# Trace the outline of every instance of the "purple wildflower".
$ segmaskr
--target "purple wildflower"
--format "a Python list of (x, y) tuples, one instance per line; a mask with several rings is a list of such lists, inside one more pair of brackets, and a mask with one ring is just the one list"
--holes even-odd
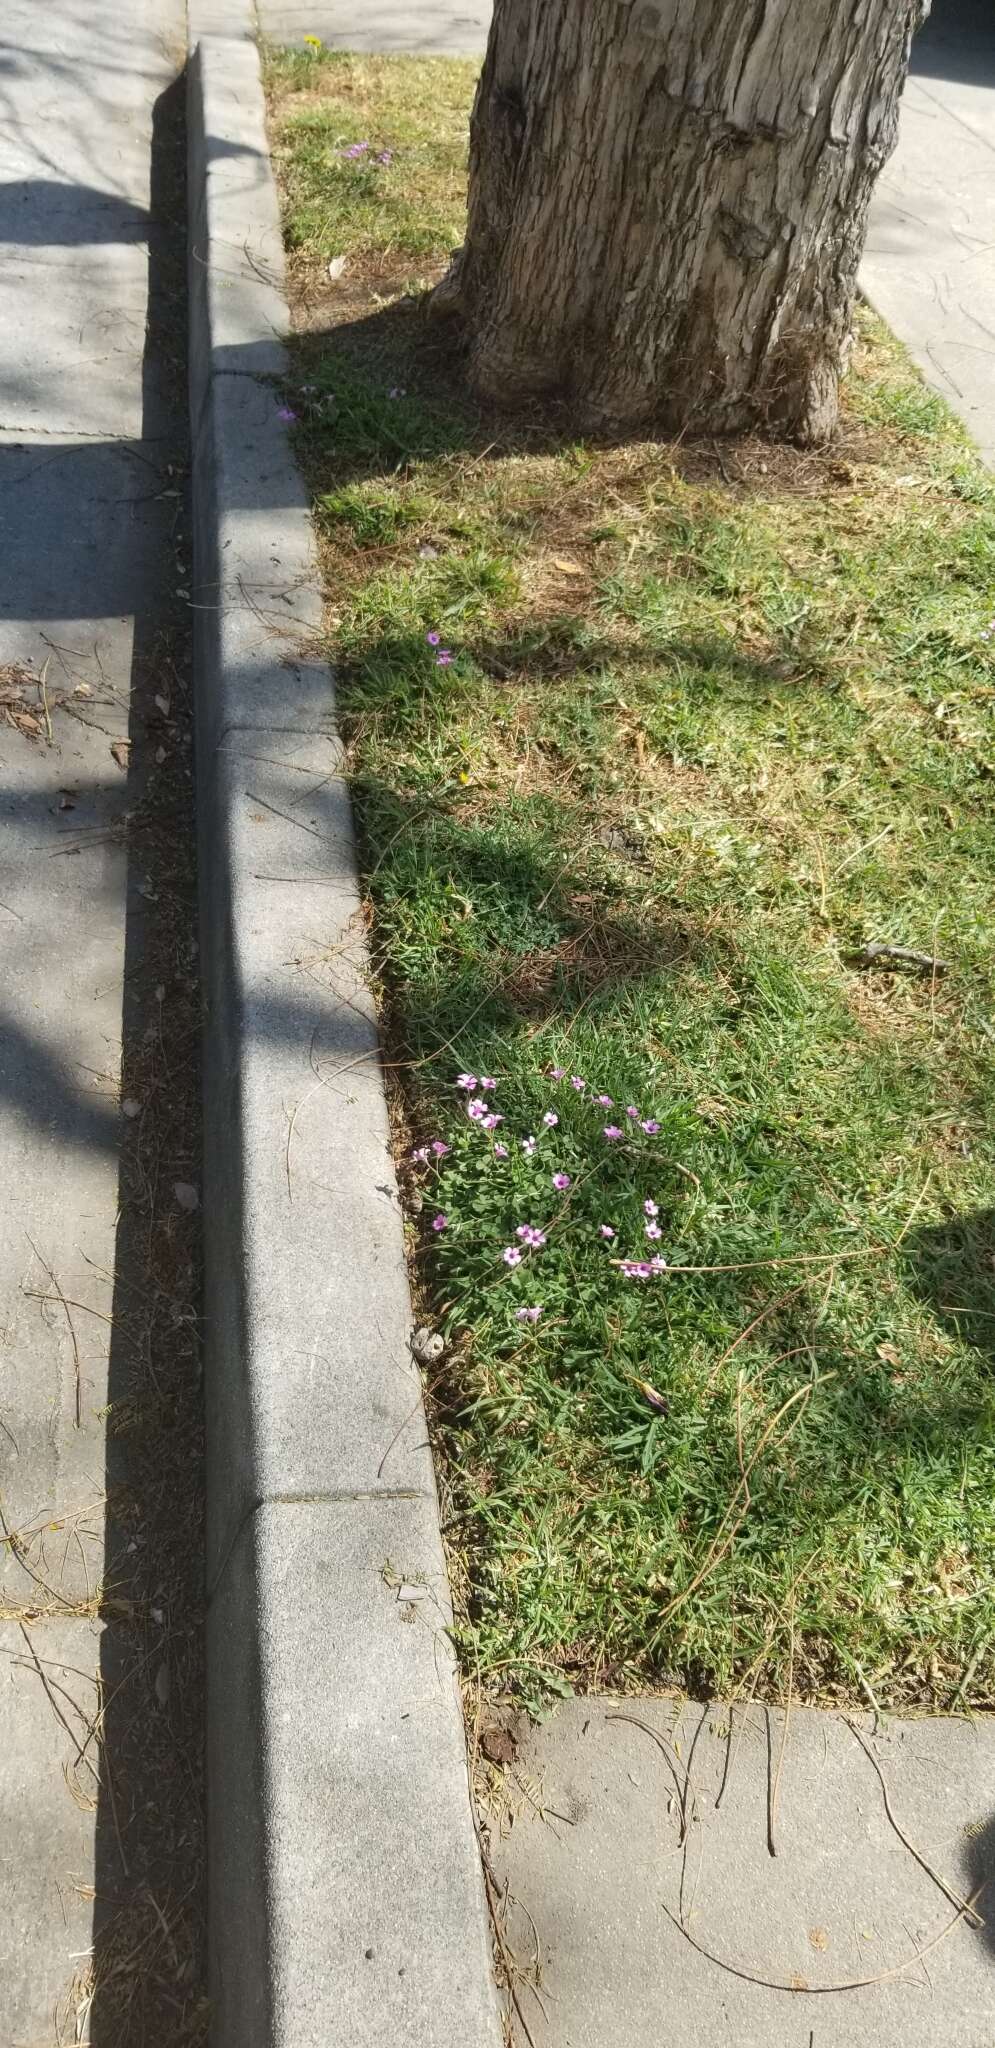
[(658, 1134), (661, 1128), (659, 1122), (653, 1119), (647, 1119), (640, 1122), (640, 1126), (641, 1130), (648, 1135), (654, 1135)]
[(497, 1080), (493, 1077), (482, 1077), (480, 1081), (481, 1090), (485, 1092), (495, 1090), (497, 1086)]
[(378, 161), (381, 165), (388, 166), (392, 163), (393, 152), (389, 148), (379, 153)]
[(615, 1228), (606, 1224), (599, 1225), (599, 1234), (603, 1240), (612, 1240), (616, 1237), (617, 1233)]
[(441, 643), (441, 634), (437, 631), (429, 631), (426, 636), (427, 644), (432, 647), (438, 647)]
[(294, 410), (288, 406), (284, 406), (278, 409), (277, 418), (284, 423), (293, 423), (297, 421), (298, 416)]
[(436, 665), (445, 666), (451, 665), (453, 658), (452, 653), (448, 650), (443, 649), (436, 655)]
[(622, 1138), (623, 1134), (622, 1130), (617, 1125), (608, 1125), (603, 1128), (603, 1135), (607, 1141), (616, 1141)]
[(552, 1176), (552, 1186), (558, 1191), (566, 1191), (571, 1185), (571, 1177), (565, 1173), (559, 1172)]
[(542, 1305), (527, 1307), (521, 1307), (516, 1312), (516, 1320), (523, 1322), (537, 1323), (543, 1312)]
[(558, 1082), (565, 1078), (566, 1070), (561, 1067), (553, 1067), (551, 1074), (551, 1078)]
[(474, 1098), (468, 1103), (467, 1114), (470, 1120), (477, 1122), (481, 1121), (488, 1112), (486, 1102), (479, 1098)]
[(441, 1159), (449, 1154), (450, 1148), (443, 1140), (437, 1139), (431, 1143), (431, 1150), (437, 1159)]
[(390, 400), (399, 400), (406, 396), (406, 391), (404, 387), (393, 386), (389, 388), (387, 395)]
[(509, 1155), (507, 1146), (502, 1143), (496, 1143), (493, 1148), (494, 1157), (502, 1159), (506, 1159)]
[(661, 1274), (667, 1270), (668, 1264), (667, 1260), (657, 1254), (650, 1262), (653, 1274)]
[(462, 1073), (457, 1077), (456, 1086), (461, 1089), (471, 1092), (477, 1088), (478, 1084), (477, 1078), (471, 1074), (467, 1073)]
[(522, 1254), (518, 1248), (513, 1246), (509, 1246), (504, 1249), (502, 1255), (503, 1261), (510, 1267), (515, 1267), (521, 1262)]
[(658, 1223), (650, 1219), (645, 1225), (645, 1234), (648, 1239), (653, 1240), (658, 1240), (662, 1238), (662, 1231)]
[(535, 1150), (536, 1140), (534, 1136), (529, 1135), (521, 1141), (521, 1149), (526, 1156), (531, 1157)]
[(543, 1117), (543, 1124), (549, 1128), (557, 1126), (559, 1120), (557, 1114), (551, 1111), (547, 1111)]
[(626, 1114), (629, 1119), (635, 1120), (639, 1118), (639, 1111), (637, 1107), (633, 1105), (626, 1106)]
[(491, 1112), (483, 1117), (481, 1120), (483, 1128), (488, 1131), (492, 1131), (497, 1128), (504, 1119), (502, 1115)]
[(417, 1163), (424, 1164), (428, 1163), (429, 1154), (428, 1147), (420, 1147), (412, 1152), (411, 1157), (413, 1163)]
[(580, 1077), (575, 1075), (571, 1077), (571, 1084), (574, 1089), (579, 1092), (583, 1092), (586, 1087), (586, 1081)]
[(606, 1094), (600, 1094), (595, 1099), (599, 1106), (608, 1107), (614, 1107), (614, 1102), (612, 1098)]
[(643, 1204), (644, 1213), (647, 1217), (656, 1218), (659, 1213), (659, 1208), (653, 1201), (648, 1199)]
[(440, 1213), (433, 1219), (432, 1228), (434, 1232), (439, 1233), (445, 1231), (448, 1226), (448, 1218), (444, 1213)]
[(649, 1262), (630, 1260), (624, 1260), (621, 1264), (621, 1270), (625, 1278), (644, 1280), (651, 1277), (652, 1267)]

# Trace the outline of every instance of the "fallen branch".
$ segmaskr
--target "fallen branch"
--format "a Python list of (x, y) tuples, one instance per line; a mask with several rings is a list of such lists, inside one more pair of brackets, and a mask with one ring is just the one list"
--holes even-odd
[(876, 1773), (881, 1789), (887, 1818), (902, 1844), (953, 1905), (957, 1906), (961, 1913), (969, 1915), (973, 1926), (979, 1927), (985, 1924), (981, 1916), (974, 1911), (973, 1901), (966, 1901), (934, 1868), (902, 1829), (891, 1807), (887, 1785), (880, 1764), (864, 1734), (850, 1717), (843, 1715), (844, 1721), (863, 1749)]
[(73, 1351), (75, 1382), (75, 1416), (74, 1425), (77, 1430), (81, 1427), (81, 1369), (79, 1347), (69, 1305), (53, 1269), (42, 1256), (29, 1235), (27, 1240), (32, 1250), (47, 1274), (55, 1291), (56, 1297), (63, 1309), (69, 1329)]
[(768, 1842), (769, 1852), (772, 1857), (777, 1855), (775, 1829), (779, 1789), (787, 1742), (792, 1702), (795, 1652), (795, 1636), (793, 1605), (790, 1619), (789, 1656), (786, 1697), (781, 1738), (777, 1760), (770, 1783), (768, 1814)]
[(981, 1883), (965, 1904), (937, 1934), (899, 1965), (871, 1976), (829, 1984), (811, 1985), (801, 1982), (769, 1978), (733, 1963), (701, 1943), (661, 1900), (662, 1911), (698, 1954), (739, 1979), (767, 1990), (798, 1996), (813, 1996), (846, 1993), (895, 1981), (903, 1976), (943, 1942), (966, 1915), (973, 1915), (976, 1902), (986, 1888), (986, 1883)]
[(900, 946), (895, 946), (881, 942), (869, 942), (858, 956), (858, 964), (865, 966), (890, 963), (910, 966), (916, 970), (934, 975), (949, 972), (950, 963), (919, 951)]
[[(709, 1554), (703, 1565), (687, 1587), (666, 1606), (659, 1617), (660, 1626), (692, 1596), (730, 1548), (750, 1508), (749, 1476), (757, 1463), (778, 1424), (791, 1408), (801, 1401), (806, 1405), (815, 1387), (835, 1377), (835, 1371), (818, 1376), (794, 1392), (783, 1404), (765, 1427), (745, 1468), (739, 1485), (735, 1490)], [(794, 1428), (801, 1416), (796, 1414), (789, 1428)], [(742, 1506), (737, 1510), (740, 1494), (745, 1495)]]

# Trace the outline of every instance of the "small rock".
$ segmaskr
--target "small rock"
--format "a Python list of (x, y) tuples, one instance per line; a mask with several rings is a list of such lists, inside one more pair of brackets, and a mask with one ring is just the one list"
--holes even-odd
[(137, 1098), (127, 1097), (122, 1102), (121, 1106), (123, 1115), (129, 1119), (135, 1119), (141, 1112), (141, 1103)]
[(427, 1367), (437, 1362), (442, 1356), (445, 1349), (445, 1341), (439, 1333), (434, 1333), (426, 1326), (421, 1326), (413, 1333), (410, 1343), (412, 1354), (418, 1364)]
[(338, 281), (344, 274), (347, 267), (347, 258), (344, 254), (330, 259), (327, 268), (328, 278), (333, 282)]
[(195, 1211), (199, 1206), (199, 1194), (197, 1188), (191, 1184), (182, 1181), (174, 1183), (173, 1190), (175, 1198), (180, 1207), (189, 1212)]
[(155, 1695), (161, 1707), (165, 1707), (168, 1701), (170, 1692), (170, 1677), (167, 1663), (161, 1663), (157, 1670), (154, 1682)]
[(170, 702), (169, 698), (161, 694), (156, 694), (154, 700), (156, 706), (164, 716), (168, 716), (170, 709)]

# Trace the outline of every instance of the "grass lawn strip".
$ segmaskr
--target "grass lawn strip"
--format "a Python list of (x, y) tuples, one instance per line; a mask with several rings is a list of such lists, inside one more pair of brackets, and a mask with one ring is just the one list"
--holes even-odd
[[(454, 333), (425, 314), (425, 295), (461, 238), (471, 64), (316, 53), (271, 55), (267, 75), (297, 320), (289, 404), (322, 540), (340, 717), (348, 739), (419, 1311), (448, 1345), (428, 1384), (465, 1663), (484, 1683), (526, 1695), (604, 1683), (779, 1690), (792, 1654), (796, 1697), (990, 1704), (995, 1676), (995, 1164), (992, 1145), (993, 764), (995, 488), (952, 419), (876, 322), (862, 316), (840, 438), (818, 455), (755, 443), (593, 445), (554, 416), (511, 419), (482, 411), (463, 388)], [(863, 958), (872, 942), (909, 948), (926, 962)]]

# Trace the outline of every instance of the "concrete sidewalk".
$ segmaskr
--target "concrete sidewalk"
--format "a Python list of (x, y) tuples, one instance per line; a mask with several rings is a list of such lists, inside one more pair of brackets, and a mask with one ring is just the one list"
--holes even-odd
[(428, 0), (428, 4), (411, 6), (410, 0), (367, 0), (362, 7), (349, 0), (256, 0), (256, 11), (261, 35), (275, 44), (298, 43), (307, 35), (318, 35), (328, 46), (370, 51), (471, 56), (481, 53), (485, 48), (491, 15), (490, 0)]
[(868, 299), (906, 345), (926, 378), (961, 416), (986, 460), (995, 464), (995, 14), (988, 0), (934, 0), (933, 13), (917, 41), (903, 103), (898, 145), (876, 190), (861, 275)]
[[(875, 1731), (868, 1712), (854, 1715), (867, 1749), (839, 1715), (794, 1708), (786, 1728), (780, 1708), (712, 1706), (622, 1697), (572, 1700), (526, 1737), (491, 1815), (491, 1853), (499, 1884), (508, 1887), (506, 1936), (526, 1977), (518, 1996), (534, 2048), (655, 2048), (674, 2042), (693, 2048), (925, 2048), (988, 2048), (995, 2037), (995, 1721), (887, 1717)], [(981, 1886), (982, 1927), (957, 1911)], [(520, 2019), (514, 2029), (515, 2048), (529, 2048)]]
[[(136, 802), (131, 686), (159, 631), (176, 582), (169, 537), (176, 506), (163, 501), (174, 424), (148, 337), (152, 113), (182, 60), (182, 0), (6, 1), (0, 28), (0, 760), (0, 1488), (0, 2038), (11, 2048), (58, 2040), (109, 2042), (92, 1968), (95, 1921), (128, 1896), (134, 1799), (122, 1770), (115, 1783), (94, 1722), (123, 1669), (142, 1663), (130, 1714), (150, 1713), (155, 1637), (136, 1631), (131, 1568), (143, 1536), (107, 1552), (106, 1500), (124, 1471), (108, 1463), (106, 1408), (125, 1395), (116, 1284), (122, 1230), (119, 1079), (123, 1032), (147, 1027), (134, 1008), (123, 1026), (126, 946), (132, 971), (143, 909), (126, 843)], [(114, 1796), (121, 1844), (105, 1859)]]

